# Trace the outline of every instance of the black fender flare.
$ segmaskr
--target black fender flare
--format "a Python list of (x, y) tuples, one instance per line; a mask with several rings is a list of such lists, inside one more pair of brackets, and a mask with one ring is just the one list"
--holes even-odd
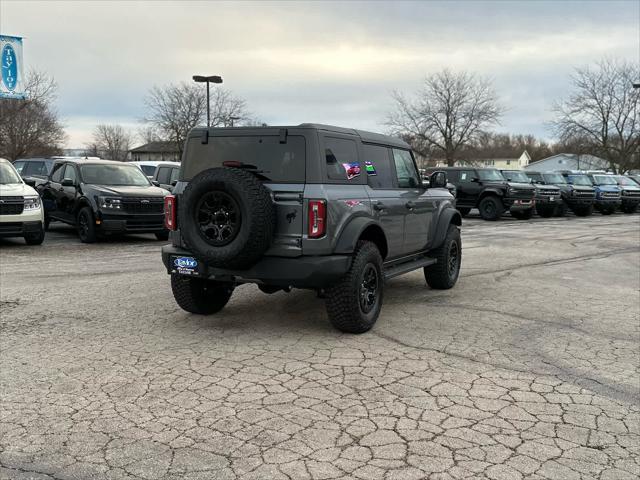
[(431, 250), (440, 247), (444, 241), (450, 224), (454, 224), (461, 227), (462, 221), (462, 217), (459, 211), (454, 208), (447, 208), (441, 211), (437, 224), (434, 240), (431, 246)]
[[(356, 248), (356, 245), (363, 232), (369, 227), (374, 226), (378, 228), (384, 237), (385, 244), (388, 244), (384, 231), (380, 225), (371, 218), (363, 217), (356, 217), (349, 222), (342, 230), (339, 235), (334, 251), (337, 254), (350, 254), (354, 252)], [(381, 252), (384, 256), (384, 252)]]

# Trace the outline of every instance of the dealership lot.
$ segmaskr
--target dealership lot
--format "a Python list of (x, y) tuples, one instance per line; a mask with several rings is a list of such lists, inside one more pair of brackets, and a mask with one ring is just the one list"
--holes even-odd
[(485, 222), (473, 215), (463, 222), (463, 262), (459, 285), (448, 291), (429, 290), (420, 271), (390, 281), (381, 317), (372, 332), (358, 336), (337, 333), (327, 322), (323, 301), (305, 290), (267, 296), (251, 285), (239, 287), (225, 310), (212, 318), (188, 315), (175, 305), (160, 258), (160, 243), (151, 236), (134, 236), (91, 245), (81, 244), (71, 229), (54, 224), (42, 247), (26, 247), (20, 239), (0, 241), (0, 399), (0, 478), (141, 478), (145, 479), (310, 478), (486, 478), (629, 479), (640, 476), (640, 309), (640, 215), (603, 216)]

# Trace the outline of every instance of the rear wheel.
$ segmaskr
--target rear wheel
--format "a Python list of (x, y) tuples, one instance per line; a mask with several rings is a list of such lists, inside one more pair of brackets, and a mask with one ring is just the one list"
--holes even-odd
[(518, 210), (511, 212), (512, 216), (517, 219), (522, 220), (527, 220), (532, 218), (533, 214), (533, 209), (529, 209), (525, 210)]
[(84, 243), (94, 243), (97, 239), (95, 223), (92, 211), (89, 207), (83, 207), (79, 212), (77, 218), (76, 226), (80, 240)]
[(567, 209), (567, 205), (563, 200), (558, 206), (556, 210), (555, 215), (559, 217), (563, 217), (566, 215)]
[(333, 326), (339, 330), (349, 333), (363, 333), (371, 329), (375, 323), (381, 310), (383, 300), (384, 286), (382, 271), (382, 258), (378, 249), (372, 242), (364, 241), (358, 243), (351, 267), (347, 273), (332, 287), (327, 290), (325, 302), (328, 315)]
[(458, 207), (458, 210), (463, 217), (469, 214), (471, 209), (472, 208), (464, 207)]
[(206, 315), (216, 313), (224, 308), (230, 299), (234, 289), (234, 285), (229, 283), (197, 278), (176, 274), (171, 274), (171, 282), (172, 292), (177, 303), (182, 309), (190, 313)]
[(492, 195), (484, 197), (480, 202), (479, 209), (481, 217), (485, 220), (491, 221), (495, 221), (499, 219), (504, 211), (503, 203), (495, 196)]
[(434, 289), (450, 289), (456, 284), (459, 274), (461, 263), (461, 256), (462, 252), (461, 245), (460, 229), (456, 225), (450, 224), (443, 245), (429, 254), (438, 261), (437, 263), (424, 268), (424, 273), (427, 284)]

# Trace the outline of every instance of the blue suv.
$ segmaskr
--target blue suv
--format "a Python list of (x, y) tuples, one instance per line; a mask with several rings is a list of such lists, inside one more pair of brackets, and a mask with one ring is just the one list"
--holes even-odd
[(567, 179), (567, 183), (572, 184), (584, 184), (587, 180), (594, 188), (596, 193), (594, 206), (601, 214), (606, 215), (612, 214), (621, 204), (621, 190), (614, 179), (610, 175), (593, 173), (587, 174), (580, 172), (562, 172), (563, 176)]

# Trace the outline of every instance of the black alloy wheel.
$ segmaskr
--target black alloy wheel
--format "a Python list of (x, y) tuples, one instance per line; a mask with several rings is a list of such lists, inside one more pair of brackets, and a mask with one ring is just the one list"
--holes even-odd
[(447, 272), (450, 279), (454, 279), (458, 274), (459, 270), (460, 254), (460, 249), (456, 240), (452, 240), (449, 245), (448, 259), (447, 266)]
[(379, 278), (378, 273), (375, 267), (372, 263), (368, 263), (365, 267), (362, 274), (362, 278), (359, 295), (360, 303), (360, 308), (363, 314), (367, 314), (376, 306), (379, 283)]
[(199, 226), (199, 230), (201, 235), (210, 245), (218, 247), (226, 245), (233, 241), (239, 232), (242, 218), (239, 206), (235, 199), (227, 193), (222, 191), (213, 191), (202, 196), (195, 210), (196, 214), (196, 220)]

